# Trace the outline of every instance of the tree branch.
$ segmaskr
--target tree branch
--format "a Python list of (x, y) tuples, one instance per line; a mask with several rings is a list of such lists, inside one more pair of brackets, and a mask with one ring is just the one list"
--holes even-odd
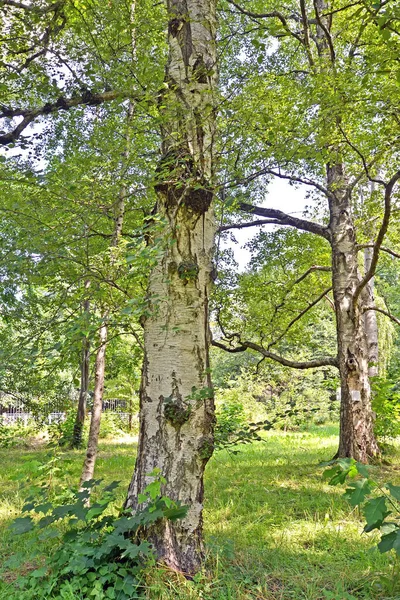
[(84, 105), (94, 106), (119, 98), (124, 99), (133, 96), (132, 92), (124, 90), (118, 91), (108, 91), (100, 93), (93, 93), (88, 90), (78, 96), (74, 96), (70, 98), (65, 98), (61, 95), (54, 103), (46, 103), (45, 105), (31, 109), (15, 108), (0, 106), (0, 118), (7, 118), (11, 119), (20, 116), (24, 119), (11, 131), (0, 136), (0, 145), (7, 145), (12, 143), (17, 140), (28, 125), (40, 116), (57, 112), (60, 110), (68, 110), (73, 107)]
[[(397, 253), (389, 248), (381, 246), (380, 251), (387, 253), (392, 256), (396, 258), (400, 258), (400, 253)], [(357, 247), (359, 250), (367, 248), (374, 248), (375, 244), (370, 243), (372, 244), (359, 244)]]
[(355, 291), (353, 301), (354, 305), (355, 305), (362, 291), (367, 284), (373, 277), (375, 273), (380, 251), (384, 237), (387, 231), (389, 225), (391, 210), (391, 198), (393, 189), (400, 177), (400, 169), (394, 175), (389, 182), (385, 184), (384, 213), (382, 223), (375, 242), (370, 267), (358, 285)]
[(247, 203), (239, 202), (239, 208), (241, 211), (276, 220), (281, 225), (291, 226), (320, 236), (330, 241), (331, 238), (329, 230), (321, 225), (307, 220), (291, 216), (279, 210), (259, 207)]
[(303, 280), (311, 273), (315, 271), (331, 272), (332, 271), (331, 267), (325, 266), (313, 265), (304, 273), (293, 283), (292, 287), (293, 289), (293, 286), (298, 284)]
[(27, 11), (35, 12), (39, 14), (44, 14), (56, 10), (64, 4), (66, 0), (60, 0), (46, 7), (42, 8), (37, 7), (33, 4), (27, 4), (23, 2), (19, 2), (14, 0), (0, 0), (0, 7), (5, 6), (9, 6), (21, 9)]
[(245, 9), (233, 0), (228, 0), (228, 2), (234, 6), (240, 13), (250, 17), (250, 18), (255, 19), (277, 18), (281, 23), (285, 31), (299, 41), (304, 46), (304, 40), (295, 32), (291, 30), (288, 24), (287, 19), (281, 12), (275, 10), (271, 12), (261, 13), (256, 13)]
[(221, 226), (218, 228), (217, 233), (221, 233), (233, 229), (241, 229), (256, 226), (260, 226), (266, 224), (281, 224), (280, 220), (274, 219), (263, 219), (255, 221), (247, 222), (242, 222), (240, 223)]
[(252, 342), (241, 342), (240, 346), (232, 347), (227, 346), (213, 339), (212, 345), (231, 353), (236, 353), (243, 352), (249, 349), (256, 351), (263, 355), (263, 357), (268, 358), (288, 367), (302, 370), (311, 368), (315, 368), (325, 366), (333, 366), (338, 368), (338, 360), (334, 357), (325, 357), (308, 361), (294, 361), (268, 351), (261, 346)]
[(298, 321), (310, 310), (320, 302), (326, 295), (328, 293), (332, 290), (332, 285), (330, 287), (324, 290), (321, 295), (316, 298), (315, 300), (308, 304), (306, 308), (304, 309), (293, 318), (282, 333), (269, 344), (268, 345), (268, 349), (277, 344), (287, 333), (291, 328)]
[(362, 313), (372, 310), (380, 313), (386, 316), (395, 323), (400, 326), (400, 320), (389, 312), (385, 310), (375, 306), (367, 306), (369, 307), (365, 307), (362, 309)]

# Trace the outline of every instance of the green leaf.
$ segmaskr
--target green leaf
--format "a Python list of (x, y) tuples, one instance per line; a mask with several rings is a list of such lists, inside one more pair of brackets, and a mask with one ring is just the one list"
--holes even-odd
[(189, 506), (179, 506), (172, 508), (168, 508), (163, 511), (166, 518), (173, 521), (182, 518), (186, 516), (189, 508)]
[(100, 506), (94, 506), (88, 510), (87, 514), (86, 515), (86, 521), (89, 521), (103, 513), (106, 508), (107, 508), (107, 504)]
[(122, 482), (120, 481), (113, 481), (107, 486), (102, 490), (105, 492), (111, 492), (115, 490), (119, 485)]
[(378, 544), (378, 548), (381, 553), (385, 553), (393, 549), (395, 541), (396, 541), (397, 537), (397, 531), (393, 531), (393, 532), (383, 536)]
[(43, 504), (35, 506), (34, 511), (36, 513), (41, 513), (45, 514), (49, 512), (49, 511), (53, 509), (53, 504), (49, 502)]
[(371, 488), (367, 479), (363, 479), (354, 482), (350, 484), (349, 488), (346, 489), (345, 496), (352, 506), (360, 505), (364, 501), (366, 496), (371, 492)]
[(385, 497), (381, 496), (380, 497), (372, 499), (367, 502), (364, 507), (364, 515), (367, 522), (365, 529), (365, 531), (369, 532), (376, 528), (378, 528), (382, 525), (383, 521), (388, 514)]
[(47, 569), (46, 567), (42, 567), (33, 571), (32, 571), (30, 575), (35, 578), (40, 578), (44, 577), (47, 573)]
[(15, 520), (10, 526), (11, 531), (15, 534), (18, 535), (25, 533), (32, 530), (34, 527), (34, 525), (31, 517), (27, 516), (29, 517), (22, 517), (15, 519)]
[(386, 488), (389, 489), (391, 496), (395, 498), (396, 500), (400, 502), (400, 486), (396, 486), (390, 483), (388, 483), (387, 485), (386, 483)]

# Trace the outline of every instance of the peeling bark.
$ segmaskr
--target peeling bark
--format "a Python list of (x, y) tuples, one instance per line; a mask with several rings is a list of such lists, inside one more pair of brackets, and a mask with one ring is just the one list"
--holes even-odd
[(364, 327), (362, 311), (358, 303), (353, 300), (361, 278), (358, 269), (356, 235), (351, 210), (351, 198), (346, 182), (342, 163), (328, 166), (327, 173), (328, 185), (331, 192), (329, 200), (332, 255), (332, 278), (337, 326), (338, 358), (341, 386), (340, 435), (338, 457), (352, 457), (361, 462), (368, 462), (369, 458), (379, 454), (379, 449), (373, 433), (374, 416), (371, 405), (371, 392), (368, 373), (368, 350)]
[(189, 506), (187, 517), (176, 522), (164, 521), (146, 535), (154, 545), (158, 558), (174, 569), (190, 575), (200, 568), (203, 557), (202, 522), (203, 478), (205, 466), (213, 451), (214, 402), (209, 370), (209, 350), (208, 302), (215, 229), (212, 205), (213, 193), (213, 145), (215, 121), (215, 107), (213, 92), (216, 85), (215, 12), (214, 0), (171, 0), (168, 5), (169, 23), (168, 35), (169, 57), (165, 78), (166, 90), (163, 98), (162, 155), (158, 171), (156, 187), (159, 214), (167, 221), (166, 234), (171, 240), (162, 259), (151, 274), (148, 292), (151, 305), (151, 314), (144, 322), (145, 351), (140, 396), (140, 428), (138, 452), (134, 475), (128, 491), (126, 506), (136, 510), (139, 495), (150, 481), (148, 475), (157, 466), (167, 481), (162, 493)]

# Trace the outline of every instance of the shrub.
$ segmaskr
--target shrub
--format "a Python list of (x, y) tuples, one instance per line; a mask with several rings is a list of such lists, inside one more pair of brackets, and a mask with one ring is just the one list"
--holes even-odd
[[(11, 527), (15, 534), (44, 530), (38, 539), (57, 538), (56, 547), (44, 565), (18, 580), (19, 589), (15, 598), (27, 600), (47, 600), (65, 597), (67, 593), (72, 597), (81, 598), (130, 600), (141, 597), (141, 572), (144, 566), (154, 559), (151, 545), (144, 538), (144, 531), (162, 519), (176, 520), (186, 515), (188, 508), (161, 495), (161, 485), (167, 483), (157, 469), (150, 475), (155, 478), (146, 488), (140, 498), (142, 508), (135, 513), (115, 508), (115, 491), (120, 482), (114, 482), (97, 490), (98, 500), (91, 505), (87, 504), (91, 490), (100, 485), (102, 480), (85, 482), (82, 492), (69, 490), (65, 497), (65, 501), (56, 505), (52, 500), (46, 483), (27, 498), (22, 515), (14, 521)], [(30, 544), (37, 544), (37, 539), (31, 539)]]
[(0, 447), (6, 448), (19, 447), (28, 447), (31, 439), (34, 436), (38, 433), (37, 426), (32, 420), (28, 421), (27, 423), (21, 420), (18, 420), (11, 424), (6, 424), (4, 420), (0, 416)]
[(378, 377), (373, 378), (372, 386), (374, 391), (372, 406), (376, 414), (375, 429), (376, 436), (384, 440), (388, 438), (394, 438), (400, 435), (400, 385), (398, 376), (384, 378)]

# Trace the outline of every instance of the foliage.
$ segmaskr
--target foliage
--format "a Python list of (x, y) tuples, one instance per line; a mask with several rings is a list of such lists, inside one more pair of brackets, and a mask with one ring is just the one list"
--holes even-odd
[[(115, 491), (120, 482), (115, 481), (100, 489), (101, 480), (91, 480), (84, 483), (80, 491), (70, 491), (70, 500), (57, 505), (49, 500), (48, 485), (43, 484), (28, 497), (22, 511), (23, 516), (16, 519), (11, 526), (13, 534), (22, 534), (34, 530), (39, 540), (57, 537), (57, 546), (45, 565), (35, 570), (17, 583), (23, 598), (45, 599), (63, 597), (66, 592), (101, 600), (105, 599), (126, 600), (142, 597), (140, 579), (141, 570), (153, 557), (151, 545), (144, 539), (146, 531), (162, 519), (176, 520), (185, 516), (188, 508), (162, 495), (161, 488), (166, 482), (157, 469), (148, 475), (155, 478), (146, 488), (140, 498), (141, 508), (135, 513), (118, 509), (115, 517)], [(95, 490), (97, 499), (91, 506), (88, 502), (91, 490)], [(52, 525), (57, 523), (57, 529)]]
[(27, 447), (31, 438), (37, 433), (37, 426), (32, 420), (28, 423), (18, 420), (12, 423), (6, 424), (4, 418), (0, 417), (0, 447), (4, 448), (21, 447)]
[(378, 548), (381, 553), (389, 552), (393, 549), (400, 558), (400, 487), (389, 483), (382, 485), (371, 478), (369, 468), (353, 459), (337, 459), (324, 473), (323, 478), (329, 480), (329, 485), (336, 485), (345, 483), (347, 479), (352, 480), (345, 492), (345, 497), (353, 507), (360, 507), (366, 522), (364, 532), (368, 533), (375, 530), (380, 531), (381, 537)]
[(393, 376), (381, 377), (374, 378), (373, 385), (374, 394), (372, 407), (376, 414), (375, 429), (375, 434), (380, 438), (384, 440), (388, 438), (392, 439), (400, 435), (400, 390), (399, 375), (398, 373)]
[[(73, 438), (74, 428), (76, 417), (76, 410), (74, 406), (65, 412), (65, 418), (51, 423), (48, 427), (48, 431), (51, 445), (55, 444), (63, 447), (71, 445)], [(86, 439), (88, 434), (88, 423), (86, 419), (83, 428), (83, 439)]]
[[(238, 374), (232, 368), (234, 379), (229, 379), (225, 373), (226, 365), (232, 365), (233, 360), (224, 360), (222, 366), (216, 360), (217, 379), (220, 383), (216, 390), (216, 415), (215, 444), (217, 449), (230, 448), (237, 444), (259, 440), (259, 433), (270, 428), (289, 430), (308, 426), (312, 423), (321, 424), (334, 421), (338, 413), (338, 403), (336, 399), (336, 380), (329, 369), (300, 374), (273, 364), (269, 364), (255, 374), (253, 362), (238, 363), (240, 370)], [(218, 349), (218, 356), (222, 353)]]

